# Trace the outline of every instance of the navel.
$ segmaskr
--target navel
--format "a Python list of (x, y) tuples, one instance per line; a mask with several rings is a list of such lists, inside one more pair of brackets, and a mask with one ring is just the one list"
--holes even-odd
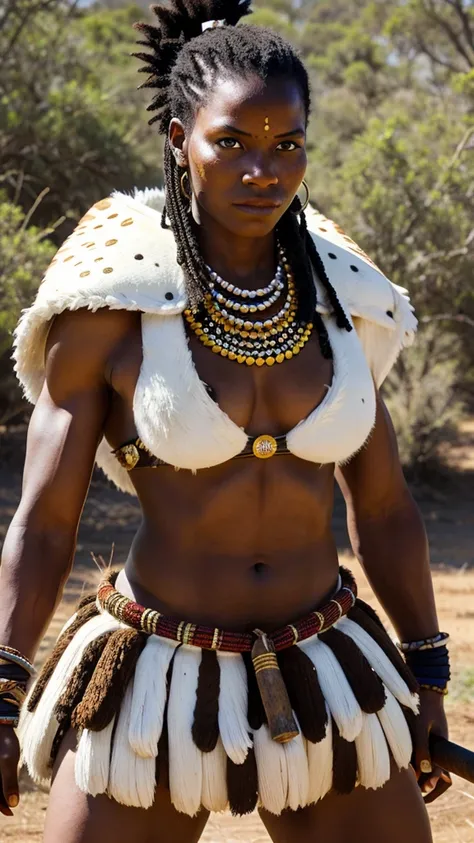
[(257, 561), (252, 567), (253, 572), (258, 578), (262, 578), (268, 573), (270, 569), (268, 565), (261, 561)]

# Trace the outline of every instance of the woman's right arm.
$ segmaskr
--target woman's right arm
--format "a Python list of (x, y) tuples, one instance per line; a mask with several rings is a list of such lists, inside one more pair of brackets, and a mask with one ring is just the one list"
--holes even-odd
[[(41, 395), (33, 412), (29, 428), (21, 501), (9, 528), (4, 545), (0, 570), (0, 644), (15, 648), (32, 660), (61, 598), (63, 589), (72, 567), (79, 521), (90, 481), (96, 450), (101, 437), (108, 409), (109, 392), (106, 380), (107, 362), (124, 329), (124, 321), (120, 313), (78, 311), (66, 313), (56, 318), (49, 335), (46, 356), (46, 379)], [(18, 742), (11, 727), (0, 726), (0, 772), (3, 786), (0, 790), (0, 812), (10, 816), (8, 797), (17, 795)]]

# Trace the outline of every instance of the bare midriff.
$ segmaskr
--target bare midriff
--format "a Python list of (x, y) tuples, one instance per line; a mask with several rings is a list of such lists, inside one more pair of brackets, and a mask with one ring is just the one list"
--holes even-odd
[[(136, 469), (129, 474), (141, 505), (143, 519), (117, 583), (117, 589), (146, 606), (183, 620), (235, 630), (270, 629), (298, 619), (318, 606), (336, 588), (338, 573), (338, 555), (331, 528), (335, 466), (312, 463), (287, 454), (265, 459), (232, 460), (218, 466), (197, 471), (168, 467)], [(201, 379), (211, 387), (220, 407), (250, 435), (265, 433), (277, 436), (291, 429), (323, 400), (332, 377), (332, 363), (322, 359), (316, 337), (298, 358), (271, 370), (253, 372), (209, 353), (208, 349), (191, 344), (195, 365)], [(111, 403), (105, 434), (113, 448), (134, 437), (133, 397), (141, 359), (141, 337), (138, 323), (111, 363)]]

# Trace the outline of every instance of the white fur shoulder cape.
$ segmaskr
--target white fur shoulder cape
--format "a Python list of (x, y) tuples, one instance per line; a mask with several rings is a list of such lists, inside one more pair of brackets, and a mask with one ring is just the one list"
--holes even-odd
[[(65, 310), (110, 308), (132, 310), (164, 317), (182, 312), (187, 305), (183, 272), (176, 262), (176, 248), (172, 232), (161, 228), (161, 213), (165, 196), (160, 188), (135, 191), (133, 196), (115, 192), (111, 196), (96, 203), (83, 217), (75, 230), (57, 252), (46, 272), (32, 306), (23, 312), (15, 333), (14, 350), (15, 369), (26, 397), (35, 403), (41, 391), (45, 376), (44, 359), (45, 345), (52, 318)], [(336, 224), (310, 207), (307, 212), (307, 221), (330, 280), (343, 306), (351, 315), (375, 381), (380, 385), (392, 367), (401, 349), (413, 342), (417, 324), (406, 290), (391, 283), (364, 253)], [(97, 456), (99, 464), (116, 480), (116, 471), (110, 468), (115, 461), (103, 441)], [(320, 302), (317, 310), (328, 312), (327, 304)], [(126, 482), (118, 485), (133, 491), (128, 477)]]

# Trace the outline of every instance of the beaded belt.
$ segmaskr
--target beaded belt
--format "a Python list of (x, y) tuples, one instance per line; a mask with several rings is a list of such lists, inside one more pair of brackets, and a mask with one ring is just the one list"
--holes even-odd
[[(252, 651), (256, 638), (256, 633), (234, 632), (173, 619), (153, 609), (148, 609), (123, 595), (113, 586), (118, 572), (112, 572), (100, 583), (97, 594), (97, 603), (100, 610), (105, 611), (118, 620), (140, 631), (208, 650), (240, 653)], [(318, 609), (293, 624), (289, 624), (267, 635), (268, 640), (276, 651), (285, 649), (316, 634), (324, 632), (330, 628), (353, 607), (357, 596), (357, 586), (350, 570), (340, 567), (341, 585), (334, 597)]]

